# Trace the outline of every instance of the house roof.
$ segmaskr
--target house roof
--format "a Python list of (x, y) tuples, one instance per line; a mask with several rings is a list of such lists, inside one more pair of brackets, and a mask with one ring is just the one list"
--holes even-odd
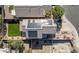
[(45, 15), (45, 10), (48, 10), (52, 8), (52, 6), (46, 5), (44, 6), (15, 6), (16, 17), (44, 17)]
[(28, 20), (30, 19), (26, 19), (22, 21), (22, 25), (27, 29), (30, 29), (28, 28), (33, 29), (41, 29), (43, 25), (44, 26), (48, 26), (48, 27), (52, 26), (56, 26), (57, 25), (53, 23), (55, 22), (51, 19), (39, 19), (41, 20), (37, 19), (32, 19)]
[(9, 14), (9, 6), (7, 5), (4, 6), (5, 14), (5, 19), (14, 19), (13, 14), (12, 16), (10, 12)]

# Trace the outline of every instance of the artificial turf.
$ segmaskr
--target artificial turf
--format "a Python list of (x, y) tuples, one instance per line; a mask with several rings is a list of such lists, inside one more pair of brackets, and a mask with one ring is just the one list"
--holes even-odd
[(21, 34), (20, 30), (19, 25), (18, 23), (14, 23), (12, 24), (8, 24), (8, 36), (20, 36)]

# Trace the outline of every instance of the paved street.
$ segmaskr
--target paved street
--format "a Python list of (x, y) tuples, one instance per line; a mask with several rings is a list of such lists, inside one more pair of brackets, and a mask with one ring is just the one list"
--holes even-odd
[[(78, 5), (70, 6), (72, 5), (68, 6), (66, 6), (68, 5), (64, 6), (65, 12), (65, 14), (67, 18), (75, 27), (79, 36), (79, 6)], [(78, 38), (75, 38), (77, 39), (73, 41), (74, 49), (78, 52), (79, 52), (79, 37), (78, 37)], [(76, 31), (74, 31), (75, 34), (77, 33), (76, 32)], [(76, 36), (77, 36), (77, 35), (75, 35)]]
[(77, 5), (70, 6), (72, 5), (68, 6), (67, 4), (65, 7), (64, 5), (65, 13), (65, 14), (69, 21), (74, 25), (77, 30), (77, 31), (79, 35), (79, 6)]

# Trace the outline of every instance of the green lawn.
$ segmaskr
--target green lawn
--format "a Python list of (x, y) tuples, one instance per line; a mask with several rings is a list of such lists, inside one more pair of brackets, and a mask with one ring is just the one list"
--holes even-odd
[(8, 36), (20, 36), (21, 34), (18, 22), (17, 24), (8, 24)]

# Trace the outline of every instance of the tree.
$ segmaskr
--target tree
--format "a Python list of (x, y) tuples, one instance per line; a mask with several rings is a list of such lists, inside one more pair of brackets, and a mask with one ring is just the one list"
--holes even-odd
[(54, 19), (59, 19), (63, 16), (64, 12), (64, 8), (60, 6), (56, 5), (58, 6), (56, 6), (50, 10), (48, 11), (46, 11), (46, 15), (44, 16), (48, 17), (52, 17), (50, 16), (53, 15)]
[(62, 21), (61, 17), (63, 16), (64, 12), (64, 8), (60, 6), (55, 6), (55, 7), (51, 9), (54, 20), (57, 25), (57, 30), (59, 31), (61, 29), (62, 25)]
[(8, 40), (7, 43), (8, 41), (8, 45), (10, 49), (19, 50), (19, 52), (23, 52), (24, 48), (24, 44), (22, 40)]
[(51, 9), (53, 17), (55, 18), (53, 19), (61, 19), (62, 15), (63, 17), (64, 12), (64, 8), (60, 6), (55, 6), (55, 7)]
[(47, 11), (46, 12), (45, 17), (50, 18), (51, 18), (51, 10)]
[(56, 5), (58, 6), (54, 6), (54, 8), (50, 9), (52, 10), (47, 11), (45, 16), (49, 18), (51, 18), (51, 15), (53, 15), (54, 21), (57, 25), (57, 30), (59, 31), (62, 26), (62, 21), (61, 17), (63, 16), (64, 12), (64, 8), (60, 6)]

